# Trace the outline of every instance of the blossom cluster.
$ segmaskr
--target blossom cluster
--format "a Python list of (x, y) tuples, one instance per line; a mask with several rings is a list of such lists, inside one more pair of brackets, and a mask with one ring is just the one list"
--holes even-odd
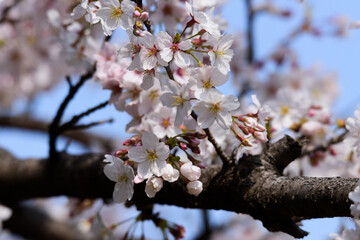
[[(133, 181), (137, 183), (146, 179), (145, 193), (151, 198), (163, 187), (163, 181), (173, 182), (177, 180), (180, 174), (186, 179), (189, 193), (197, 195), (202, 191), (202, 184), (199, 180), (200, 172), (199, 164), (206, 165), (212, 162), (210, 156), (214, 151), (212, 145), (192, 135), (210, 128), (219, 143), (223, 142), (228, 151), (243, 153), (245, 148), (251, 148), (268, 140), (265, 126), (266, 116), (262, 116), (259, 101), (254, 97), (259, 108), (256, 112), (247, 114), (242, 111), (237, 97), (230, 95), (226, 96), (217, 89), (229, 80), (230, 62), (233, 56), (232, 44), (233, 36), (222, 34), (222, 26), (216, 23), (212, 13), (195, 9), (189, 2), (182, 3), (177, 1), (159, 1), (156, 5), (156, 10), (154, 13), (143, 10), (151, 8), (151, 4), (140, 9), (132, 1), (97, 1), (89, 3), (84, 1), (74, 9), (73, 15), (77, 18), (85, 14), (85, 19), (92, 24), (100, 23), (105, 35), (111, 35), (112, 31), (118, 27), (123, 28), (129, 37), (129, 42), (117, 50), (113, 45), (106, 43), (102, 51), (95, 55), (96, 63), (95, 79), (101, 82), (103, 88), (111, 90), (110, 102), (120, 111), (125, 111), (134, 118), (126, 127), (127, 131), (141, 137), (140, 146), (132, 144), (125, 157), (132, 166), (137, 174)], [(164, 31), (152, 32), (150, 28), (145, 29), (148, 20), (156, 24), (159, 19), (166, 22)], [(230, 145), (220, 140), (219, 136), (225, 140), (230, 136), (236, 140)], [(174, 148), (182, 150), (183, 155), (175, 156), (171, 152)], [(121, 172), (116, 164), (110, 163), (106, 169), (111, 167)], [(121, 177), (112, 177), (111, 179), (119, 184)], [(177, 13), (182, 21), (174, 20)], [(133, 179), (129, 171), (127, 179)], [(124, 196), (130, 196), (132, 192), (128, 191)]]
[[(157, 136), (150, 132), (145, 132), (140, 139), (138, 137), (134, 137), (124, 142), (124, 145), (130, 147), (125, 149), (117, 151), (115, 155), (105, 155), (104, 161), (108, 163), (104, 169), (105, 174), (108, 178), (116, 183), (113, 195), (114, 201), (120, 203), (132, 199), (134, 183), (138, 184), (146, 180), (146, 184), (145, 191), (148, 197), (153, 197), (162, 189), (164, 180), (171, 183), (177, 181), (181, 175), (187, 183), (188, 192), (196, 196), (200, 194), (202, 190), (202, 184), (199, 180), (201, 173), (200, 167), (193, 165), (192, 161), (181, 162), (179, 157), (170, 154), (170, 148), (177, 146), (186, 152), (188, 145), (194, 153), (200, 153), (197, 147), (199, 144), (199, 138), (205, 138), (204, 134), (199, 133), (179, 135), (180, 140), (177, 140), (177, 137), (169, 138), (166, 142), (160, 142)], [(133, 168), (136, 168), (136, 177)], [(124, 161), (120, 159), (128, 159)]]

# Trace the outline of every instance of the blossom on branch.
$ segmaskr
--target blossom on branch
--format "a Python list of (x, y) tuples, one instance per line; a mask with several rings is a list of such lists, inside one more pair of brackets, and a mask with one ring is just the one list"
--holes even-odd
[(232, 112), (236, 111), (240, 106), (240, 104), (235, 96), (231, 95), (226, 96), (215, 90), (211, 90), (207, 95), (206, 98), (197, 103), (194, 107), (195, 111), (198, 115), (197, 121), (201, 128), (207, 128), (211, 126), (215, 121), (224, 129), (229, 129), (232, 123)]
[(134, 20), (132, 16), (135, 10), (136, 4), (129, 0), (121, 0), (123, 1), (115, 0), (100, 0), (101, 6), (97, 11), (97, 15), (101, 20), (101, 22), (105, 35), (111, 35), (113, 30), (114, 30), (119, 26), (124, 29), (130, 28), (134, 24)]
[(166, 167), (166, 160), (169, 154), (169, 147), (162, 142), (159, 143), (158, 138), (154, 134), (149, 132), (145, 132), (141, 138), (142, 146), (138, 146), (136, 147), (130, 148), (128, 155), (131, 160), (135, 162), (140, 163), (137, 168), (139, 176), (145, 179), (150, 178), (152, 175), (161, 176), (161, 170)]
[(232, 35), (225, 35), (220, 37), (214, 46), (212, 50), (208, 52), (209, 57), (210, 55), (211, 64), (215, 65), (219, 71), (223, 74), (227, 74), (230, 70), (230, 62), (234, 54), (232, 49), (230, 49), (231, 46), (233, 42), (233, 38)]
[(107, 177), (112, 181), (116, 182), (114, 189), (113, 196), (114, 202), (121, 203), (131, 199), (133, 195), (134, 191), (133, 187), (134, 185), (134, 179), (135, 177), (133, 169), (129, 165), (125, 165), (123, 161), (120, 159), (111, 155), (105, 155), (106, 160), (105, 158), (104, 162), (109, 162), (104, 168), (104, 172)]

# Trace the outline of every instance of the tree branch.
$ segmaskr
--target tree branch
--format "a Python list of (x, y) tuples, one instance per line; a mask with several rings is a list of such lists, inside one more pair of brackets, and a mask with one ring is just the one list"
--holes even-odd
[(48, 216), (45, 212), (37, 208), (23, 205), (12, 206), (12, 215), (10, 219), (4, 222), (4, 228), (9, 229), (9, 230), (22, 236), (29, 239), (46, 240), (82, 240), (86, 238), (81, 232), (75, 229), (66, 223), (57, 221)]
[[(174, 205), (186, 208), (219, 209), (248, 214), (262, 221), (265, 227), (272, 231), (283, 231), (295, 237), (303, 237), (307, 234), (299, 228), (291, 218), (296, 217), (305, 218), (303, 219), (342, 216), (350, 216), (350, 201), (347, 196), (357, 185), (358, 179), (301, 177), (289, 177), (281, 176), (275, 162), (286, 162), (281, 160), (273, 160), (280, 158), (296, 158), (296, 154), (292, 156), (288, 154), (293, 149), (293, 145), (287, 137), (270, 146), (261, 156), (246, 156), (240, 159), (238, 165), (218, 166), (209, 166), (202, 170), (202, 176), (200, 180), (203, 182), (204, 191), (197, 197), (189, 194), (186, 189), (186, 185), (180, 181), (171, 184), (167, 183), (161, 191), (153, 198), (148, 198), (144, 191), (144, 183), (135, 185), (135, 192), (131, 202), (140, 208), (148, 204), (154, 203)], [(75, 156), (64, 154), (58, 154), (55, 168), (48, 169), (44, 160), (17, 160), (0, 150), (0, 191), (8, 193), (0, 196), (0, 202), (7, 203), (37, 197), (46, 197), (62, 195), (81, 198), (97, 198), (112, 199), (114, 184), (103, 175), (103, 154), (90, 154)], [(296, 153), (301, 154), (301, 150)]]
[(91, 114), (92, 113), (108, 105), (109, 101), (107, 99), (105, 102), (101, 103), (96, 106), (91, 108), (84, 112), (80, 114), (73, 116), (73, 118), (69, 121), (65, 123), (61, 126), (59, 128), (59, 132), (62, 133), (72, 129), (78, 122), (80, 119)]
[(80, 78), (77, 84), (73, 86), (69, 85), (70, 87), (68, 95), (65, 98), (61, 104), (49, 128), (49, 152), (50, 156), (54, 156), (57, 152), (56, 147), (56, 142), (57, 138), (60, 134), (59, 129), (61, 119), (65, 110), (69, 103), (73, 98), (82, 85), (86, 82), (85, 81), (92, 77), (95, 71), (95, 67), (93, 67), (93, 68), (83, 75)]
[[(97, 135), (81, 131), (68, 131), (63, 134), (63, 136), (76, 141), (80, 143), (89, 148), (93, 146), (99, 146), (101, 150), (106, 152), (110, 152), (114, 150), (116, 146), (116, 141), (108, 137), (104, 137)], [(33, 131), (38, 131), (47, 134), (49, 125), (49, 123), (43, 121), (37, 120), (27, 115), (19, 115), (17, 116), (0, 116), (0, 126), (12, 128), (25, 129)]]
[(250, 0), (245, 0), (247, 16), (247, 34), (246, 32), (247, 40), (247, 60), (250, 66), (253, 63), (254, 59), (254, 15), (255, 17), (254, 12), (252, 8), (252, 1)]
[[(208, 139), (214, 147), (216, 152), (222, 161), (224, 166), (226, 166), (232, 164), (232, 161), (226, 154), (222, 149), (220, 145), (216, 142), (216, 140), (213, 136), (209, 128), (206, 128), (202, 130), (204, 130), (206, 134)], [(190, 115), (197, 121), (197, 115), (193, 110)]]

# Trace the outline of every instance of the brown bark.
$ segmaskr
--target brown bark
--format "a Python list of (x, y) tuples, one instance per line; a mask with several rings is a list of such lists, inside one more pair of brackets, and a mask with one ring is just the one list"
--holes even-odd
[[(154, 203), (174, 205), (186, 208), (215, 209), (221, 209), (241, 213), (246, 213), (262, 221), (265, 227), (272, 231), (283, 231), (295, 237), (302, 237), (307, 234), (300, 229), (292, 219), (297, 218), (316, 218), (342, 216), (350, 216), (348, 193), (356, 187), (358, 179), (301, 177), (287, 177), (280, 175), (283, 168), (300, 155), (302, 148), (300, 144), (289, 137), (285, 137), (278, 142), (273, 144), (260, 156), (246, 156), (239, 160), (239, 165), (219, 166), (210, 166), (202, 170), (201, 180), (204, 185), (204, 191), (197, 197), (188, 194), (184, 183), (180, 181), (170, 184), (165, 184), (163, 189), (153, 198), (148, 198), (144, 192), (144, 183), (136, 185), (134, 197), (131, 202), (141, 209), (150, 203)], [(0, 151), (0, 191), (4, 193), (0, 197), (0, 202), (7, 203), (38, 197), (46, 197), (62, 195), (81, 198), (98, 198), (111, 199), (114, 184), (103, 175), (103, 154), (90, 154), (75, 156), (64, 154), (59, 155), (55, 165), (47, 165), (45, 160), (30, 159), (25, 161), (15, 159), (9, 154), (4, 151)]]

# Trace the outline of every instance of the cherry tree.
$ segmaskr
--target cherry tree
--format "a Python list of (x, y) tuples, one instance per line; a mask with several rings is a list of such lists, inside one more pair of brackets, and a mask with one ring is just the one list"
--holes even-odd
[[(0, 126), (42, 132), (48, 135), (48, 156), (44, 159), (20, 159), (4, 148), (0, 148), (0, 217), (1, 237), (19, 239), (16, 235), (33, 239), (152, 239), (151, 233), (136, 227), (150, 221), (161, 232), (164, 238), (184, 239), (186, 228), (163, 217), (154, 208), (154, 204), (176, 206), (203, 210), (205, 230), (199, 233), (198, 239), (222, 239), (227, 229), (236, 228), (241, 239), (289, 239), (305, 237), (308, 233), (301, 229), (301, 221), (315, 218), (354, 217), (355, 228), (331, 234), (332, 239), (360, 239), (360, 203), (358, 178), (360, 171), (360, 108), (356, 109), (353, 117), (335, 118), (332, 107), (338, 93), (336, 74), (326, 72), (316, 67), (303, 68), (299, 61), (299, 54), (292, 47), (292, 43), (302, 35), (325, 38), (346, 36), (348, 29), (358, 27), (358, 22), (348, 23), (345, 18), (335, 17), (327, 28), (315, 24), (310, 10), (306, 8), (302, 21), (266, 56), (257, 56), (255, 50), (254, 21), (259, 14), (266, 14), (277, 18), (290, 19), (292, 13), (270, 1), (255, 4), (250, 0), (243, 0), (247, 16), (242, 17), (247, 26), (245, 34), (230, 33), (220, 10), (225, 1), (146, 0), (95, 0), (69, 1), (4, 0), (0, 4)], [(66, 81), (68, 89), (49, 122), (33, 117), (34, 99), (43, 92), (56, 87)], [(72, 102), (76, 103), (75, 94), (91, 85), (97, 92), (108, 92), (108, 99), (65, 119), (65, 111)], [(114, 115), (120, 112), (128, 114), (131, 120), (124, 125), (109, 118), (82, 123), (84, 118), (101, 111), (108, 106)], [(211, 228), (207, 211), (212, 209), (244, 214), (223, 225)], [(88, 128), (110, 123), (130, 135), (127, 139), (117, 135), (116, 139), (88, 131)], [(136, 217), (117, 222), (110, 210), (105, 214), (103, 208), (120, 205), (137, 208)], [(61, 221), (54, 211), (51, 197), (66, 196)], [(75, 155), (66, 150), (74, 141), (87, 148), (87, 153)], [(232, 82), (236, 96), (221, 91), (221, 86)], [(16, 105), (20, 101), (27, 102), (23, 112), (18, 113)], [(58, 146), (63, 137), (69, 142), (64, 150)], [(120, 42), (113, 38), (120, 32), (127, 38)], [(263, 231), (253, 219), (259, 220), (269, 232)], [(306, 3), (299, 2), (297, 7), (302, 8)]]

